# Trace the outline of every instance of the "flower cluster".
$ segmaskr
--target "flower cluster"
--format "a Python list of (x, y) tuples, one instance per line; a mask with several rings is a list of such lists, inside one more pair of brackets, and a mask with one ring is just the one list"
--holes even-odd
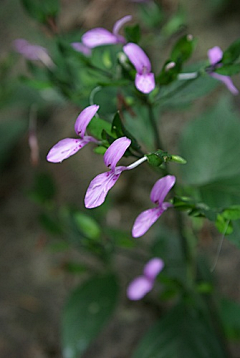
[[(122, 158), (126, 151), (131, 146), (131, 140), (126, 137), (120, 137), (113, 142), (106, 151), (104, 155), (104, 162), (109, 171), (98, 175), (91, 181), (86, 193), (84, 201), (85, 203), (85, 207), (89, 209), (98, 207), (104, 202), (109, 190), (113, 187), (123, 171), (132, 170), (148, 159), (144, 156), (128, 166), (117, 166), (118, 161)], [(47, 161), (54, 163), (59, 163), (68, 158), (76, 153), (88, 143), (92, 142), (99, 145), (99, 141), (93, 137), (86, 134), (86, 129), (89, 123), (99, 109), (99, 106), (94, 104), (85, 108), (79, 115), (75, 123), (75, 132), (81, 138), (66, 138), (61, 140), (51, 148), (47, 156)], [(145, 234), (149, 229), (162, 214), (166, 210), (173, 205), (170, 204), (172, 203), (164, 202), (166, 196), (173, 186), (175, 182), (175, 177), (168, 175), (158, 180), (153, 187), (150, 197), (153, 203), (157, 204), (156, 208), (150, 209), (143, 212), (139, 215), (135, 221), (132, 232), (133, 237), (139, 237)]]
[(149, 59), (145, 53), (137, 44), (133, 43), (126, 43), (126, 39), (122, 36), (119, 33), (120, 28), (127, 22), (131, 20), (132, 16), (128, 15), (117, 21), (114, 26), (112, 33), (103, 28), (95, 28), (88, 31), (82, 36), (82, 43), (78, 42), (72, 43), (72, 46), (75, 50), (80, 52), (87, 56), (91, 55), (91, 49), (99, 46), (112, 44), (127, 44), (123, 48), (124, 52), (136, 70), (135, 85), (138, 90), (146, 94), (150, 93), (155, 87), (155, 82), (154, 75), (151, 71), (151, 64)]

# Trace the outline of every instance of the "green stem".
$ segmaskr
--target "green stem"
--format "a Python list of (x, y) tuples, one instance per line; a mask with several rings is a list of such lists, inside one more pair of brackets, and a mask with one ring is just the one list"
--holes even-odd
[(163, 143), (162, 145), (159, 133), (158, 128), (156, 121), (154, 117), (154, 114), (152, 104), (148, 103), (147, 106), (148, 104), (149, 119), (152, 127), (153, 133), (155, 140), (155, 145), (156, 149), (163, 149)]

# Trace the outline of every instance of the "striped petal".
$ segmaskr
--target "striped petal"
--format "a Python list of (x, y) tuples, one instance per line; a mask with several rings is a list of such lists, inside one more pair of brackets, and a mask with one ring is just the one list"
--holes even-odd
[(63, 162), (62, 161), (73, 155), (83, 147), (89, 142), (91, 141), (90, 137), (88, 137), (84, 139), (86, 140), (81, 139), (77, 139), (67, 138), (60, 141), (52, 147), (47, 156), (47, 160), (50, 162), (55, 163)]
[(85, 108), (79, 115), (75, 123), (75, 133), (81, 137), (85, 137), (84, 136), (86, 129), (87, 126), (96, 113), (99, 108), (99, 106), (94, 104)]
[(104, 156), (104, 162), (107, 167), (113, 170), (115, 169), (117, 162), (121, 159), (124, 154), (126, 150), (130, 145), (131, 144), (131, 140), (126, 137), (121, 137), (117, 139), (109, 146), (109, 147), (105, 153)]
[(171, 189), (175, 183), (176, 179), (175, 176), (168, 175), (158, 180), (154, 185), (151, 192), (150, 197), (151, 201), (156, 204), (160, 205), (161, 207), (166, 196)]
[(156, 221), (162, 214), (165, 210), (162, 208), (157, 207), (155, 208), (149, 209), (141, 213), (136, 219), (133, 226), (132, 232), (132, 236), (135, 238), (139, 237), (145, 234), (149, 229)]
[(117, 174), (113, 171), (112, 171), (100, 174), (93, 179), (90, 184), (87, 190), (84, 201), (85, 203), (85, 207), (91, 209), (89, 208), (94, 208), (100, 206), (105, 200), (106, 196), (108, 192), (114, 185), (118, 179), (121, 173), (119, 170)]

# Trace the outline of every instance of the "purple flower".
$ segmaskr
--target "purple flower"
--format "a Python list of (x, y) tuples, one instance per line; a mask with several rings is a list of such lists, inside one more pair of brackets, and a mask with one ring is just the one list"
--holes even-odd
[[(221, 67), (221, 65), (220, 61), (222, 60), (223, 52), (218, 46), (216, 46), (208, 50), (208, 56), (211, 66), (212, 64), (213, 70), (218, 67)], [(232, 94), (237, 95), (239, 92), (237, 88), (234, 85), (230, 77), (219, 74), (212, 71), (211, 73), (210, 71), (210, 76), (224, 83), (225, 85)]]
[(72, 48), (78, 52), (80, 52), (86, 56), (90, 56), (92, 51), (91, 50), (90, 48), (79, 42), (73, 42), (75, 43), (71, 43)]
[(168, 175), (158, 180), (153, 187), (150, 196), (151, 201), (157, 205), (157, 207), (147, 210), (141, 213), (136, 219), (133, 226), (132, 232), (132, 236), (136, 238), (141, 236), (145, 234), (149, 229), (162, 214), (167, 209), (173, 205), (168, 202), (164, 202), (164, 199), (175, 183), (175, 176)]
[(164, 263), (162, 259), (158, 258), (153, 258), (144, 266), (143, 275), (136, 277), (129, 285), (127, 289), (127, 297), (131, 300), (139, 300), (143, 298), (149, 291), (151, 291), (154, 285), (155, 280), (157, 276), (162, 270), (164, 267)]
[(91, 142), (99, 143), (96, 139), (90, 136), (86, 136), (85, 133), (87, 126), (96, 113), (99, 108), (99, 105), (92, 105), (85, 108), (79, 115), (75, 123), (75, 131), (77, 135), (79, 135), (80, 139), (68, 138), (59, 141), (57, 144), (52, 147), (47, 156), (47, 160), (50, 162), (57, 163), (61, 162), (65, 159), (73, 155), (88, 143)]
[(125, 53), (134, 66), (137, 72), (136, 74), (135, 81), (135, 85), (138, 90), (144, 93), (148, 93), (152, 91), (155, 87), (155, 80), (154, 75), (151, 71), (151, 64), (149, 59), (145, 53), (139, 46), (134, 43), (129, 43), (123, 47), (123, 49)]
[(120, 166), (116, 167), (117, 162), (121, 159), (124, 154), (126, 150), (131, 144), (131, 140), (126, 137), (121, 137), (116, 140), (111, 144), (107, 150), (104, 155), (104, 164), (111, 170), (96, 176), (91, 182), (87, 190), (85, 197), (85, 208), (94, 208), (100, 206), (104, 201), (108, 192), (113, 186), (116, 182), (123, 170), (128, 170), (129, 168), (124, 166)]
[(124, 24), (132, 19), (132, 15), (129, 15), (124, 17), (116, 22), (113, 28), (113, 32), (112, 33), (107, 30), (103, 28), (95, 28), (88, 31), (82, 36), (82, 40), (83, 44), (89, 48), (92, 48), (103, 45), (120, 43), (124, 43), (126, 42), (124, 37), (118, 34), (120, 29)]
[(17, 39), (13, 41), (13, 43), (14, 49), (24, 57), (29, 60), (39, 60), (43, 62), (46, 66), (51, 67), (54, 65), (48, 53), (47, 49), (43, 47), (38, 45), (34, 45), (30, 44), (27, 40), (23, 39)]

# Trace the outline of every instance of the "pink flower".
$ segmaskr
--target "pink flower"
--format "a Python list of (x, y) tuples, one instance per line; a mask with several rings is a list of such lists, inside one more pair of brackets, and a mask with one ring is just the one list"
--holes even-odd
[(139, 300), (143, 298), (148, 292), (152, 290), (157, 276), (162, 270), (164, 267), (164, 263), (162, 259), (158, 258), (153, 258), (144, 266), (143, 275), (136, 277), (129, 285), (127, 289), (127, 297), (131, 300)]
[(96, 176), (91, 182), (87, 190), (85, 197), (85, 208), (94, 208), (100, 206), (104, 201), (108, 192), (113, 186), (116, 182), (123, 170), (127, 170), (127, 167), (121, 166), (116, 167), (117, 162), (121, 159), (124, 154), (126, 150), (131, 144), (131, 140), (126, 137), (121, 137), (116, 140), (111, 144), (107, 150), (104, 155), (104, 163), (110, 170), (109, 172), (103, 173)]
[(145, 53), (139, 46), (134, 43), (129, 43), (123, 47), (123, 49), (125, 53), (134, 66), (137, 72), (136, 74), (135, 81), (135, 85), (136, 87), (140, 92), (147, 93), (151, 92), (155, 87), (155, 80), (154, 75), (151, 71), (151, 64), (149, 59)]
[(61, 162), (69, 157), (73, 155), (87, 144), (87, 143), (92, 142), (99, 143), (96, 139), (90, 136), (86, 136), (85, 133), (87, 126), (96, 113), (99, 108), (99, 105), (92, 105), (85, 108), (79, 115), (75, 123), (75, 130), (76, 134), (81, 138), (77, 139), (71, 138), (66, 138), (60, 141), (52, 147), (47, 156), (47, 160), (50, 162), (57, 163)]
[(113, 32), (112, 33), (109, 31), (103, 28), (95, 28), (88, 31), (82, 36), (82, 43), (89, 48), (92, 48), (103, 45), (120, 43), (124, 43), (126, 42), (124, 37), (118, 34), (120, 29), (124, 24), (132, 19), (132, 15), (129, 15), (124, 17), (116, 22), (113, 28)]
[(47, 49), (43, 47), (38, 45), (34, 45), (30, 44), (27, 40), (23, 39), (15, 39), (13, 43), (14, 49), (24, 57), (28, 60), (39, 60), (45, 64), (46, 66), (51, 67), (54, 65), (48, 53)]
[(175, 183), (175, 176), (168, 175), (158, 180), (153, 187), (150, 196), (151, 201), (157, 205), (157, 207), (143, 211), (136, 219), (133, 226), (132, 232), (132, 236), (136, 238), (144, 235), (162, 214), (167, 209), (173, 205), (168, 202), (164, 202), (164, 199)]
[(214, 69), (218, 67), (221, 67), (222, 64), (220, 63), (222, 59), (223, 53), (223, 51), (217, 46), (214, 47), (208, 50), (208, 56), (210, 63), (213, 67), (213, 71), (210, 72), (210, 76), (224, 83), (225, 85), (232, 94), (237, 95), (239, 92), (237, 88), (234, 85), (230, 77), (229, 76), (225, 76), (214, 72)]
[(128, 166), (116, 166), (117, 162), (120, 160), (131, 143), (131, 140), (126, 137), (122, 137), (117, 139), (111, 144), (107, 150), (104, 155), (104, 162), (106, 166), (110, 171), (97, 175), (91, 182), (88, 188), (84, 199), (86, 208), (94, 208), (100, 206), (105, 200), (106, 196), (108, 192), (114, 185), (123, 171), (132, 169), (136, 167), (146, 160), (148, 159), (144, 156), (132, 164)]

